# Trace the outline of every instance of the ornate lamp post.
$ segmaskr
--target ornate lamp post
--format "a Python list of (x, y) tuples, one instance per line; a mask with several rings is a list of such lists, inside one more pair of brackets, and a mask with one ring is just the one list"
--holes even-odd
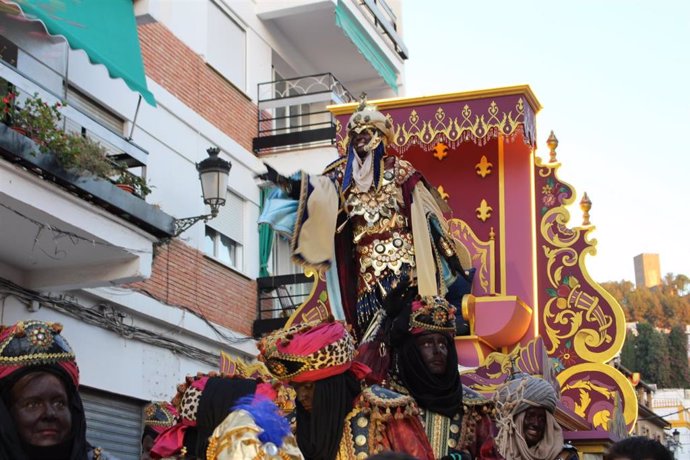
[(672, 453), (674, 458), (678, 458), (676, 454), (681, 447), (680, 438), (680, 432), (676, 429), (674, 429), (670, 437), (667, 438), (667, 446)]
[(196, 223), (202, 220), (205, 222), (217, 216), (220, 208), (226, 203), (227, 186), (231, 163), (219, 158), (220, 149), (216, 147), (206, 149), (209, 157), (200, 162), (196, 166), (201, 184), (204, 203), (211, 208), (211, 213), (197, 216), (179, 219), (175, 219), (175, 230), (173, 237), (178, 236)]

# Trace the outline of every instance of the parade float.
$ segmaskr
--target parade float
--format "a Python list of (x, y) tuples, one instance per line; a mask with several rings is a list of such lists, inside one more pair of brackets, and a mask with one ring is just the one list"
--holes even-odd
[[(628, 434), (637, 420), (638, 405), (632, 383), (610, 363), (622, 347), (625, 336), (624, 313), (614, 298), (590, 277), (586, 267), (586, 256), (596, 254), (596, 241), (589, 237), (594, 228), (588, 219), (591, 202), (585, 193), (579, 202), (583, 223), (571, 227), (568, 206), (576, 203), (575, 188), (558, 178), (557, 138), (552, 133), (547, 142), (548, 158), (536, 157), (536, 115), (542, 107), (528, 85), (469, 92), (371, 101), (392, 123), (395, 136), (387, 148), (414, 165), (435, 187), (453, 211), (448, 217), (456, 239), (467, 249), (475, 272), (471, 293), (462, 300), (462, 315), (470, 324), (470, 334), (455, 339), (463, 383), (488, 396), (516, 371), (550, 378), (561, 391), (556, 415), (567, 437), (582, 453), (600, 455), (609, 444)], [(324, 274), (307, 271), (315, 279), (310, 296), (291, 317), (287, 324), (324, 319), (330, 314)], [(357, 104), (330, 107), (337, 120), (337, 146), (342, 153), (347, 142), (345, 126)]]

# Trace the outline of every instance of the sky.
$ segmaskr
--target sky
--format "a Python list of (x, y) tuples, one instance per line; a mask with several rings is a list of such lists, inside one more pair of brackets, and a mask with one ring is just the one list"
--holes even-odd
[[(661, 273), (690, 274), (690, 1), (650, 0), (511, 1), (403, 0), (403, 38), (410, 54), (405, 66), (405, 96), (417, 96), (528, 84), (544, 108), (537, 116), (538, 145), (536, 155), (548, 160), (546, 139), (552, 129), (558, 139), (559, 178), (576, 188), (576, 205), (585, 191), (593, 203), (589, 218), (596, 228), (589, 236), (597, 240), (597, 255), (587, 257), (586, 267), (596, 282), (634, 280), (633, 257), (641, 253), (656, 253), (660, 255)], [(570, 227), (579, 226), (583, 216), (577, 205), (571, 208)]]

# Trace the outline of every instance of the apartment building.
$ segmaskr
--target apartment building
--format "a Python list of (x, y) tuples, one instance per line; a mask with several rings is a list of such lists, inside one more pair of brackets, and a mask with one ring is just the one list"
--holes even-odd
[[(4, 86), (21, 100), (31, 97), (62, 105), (62, 128), (96, 139), (133, 174), (144, 179), (152, 191), (143, 199), (118, 189), (106, 179), (82, 176), (55, 166), (34, 141), (0, 124), (0, 320), (4, 325), (27, 319), (58, 321), (78, 356), (91, 440), (123, 459), (138, 459), (142, 406), (147, 400), (168, 399), (186, 374), (217, 369), (219, 352), (250, 358), (257, 352), (252, 333), (261, 291), (272, 292), (281, 282), (279, 276), (299, 272), (290, 264), (284, 241), (274, 236), (271, 251), (262, 243), (257, 225), (262, 193), (255, 176), (264, 171), (262, 160), (287, 173), (303, 168), (315, 171), (336, 158), (335, 121), (325, 106), (353, 100), (364, 90), (372, 99), (404, 94), (404, 62), (408, 54), (401, 38), (399, 5), (391, 0), (297, 0), (288, 2), (260, 0), (117, 0), (75, 9), (71, 2), (0, 1), (1, 78)], [(220, 157), (231, 163), (225, 204), (214, 219), (204, 220), (209, 211), (202, 199), (197, 164), (204, 160), (210, 147), (220, 148)]]

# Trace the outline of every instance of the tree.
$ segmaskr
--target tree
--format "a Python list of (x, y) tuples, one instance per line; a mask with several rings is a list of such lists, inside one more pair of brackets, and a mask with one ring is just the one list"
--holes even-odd
[(661, 285), (652, 289), (643, 287), (635, 288), (631, 282), (627, 281), (601, 283), (603, 287), (617, 300), (623, 309), (627, 321), (647, 321), (657, 327), (670, 328), (676, 325), (684, 326), (690, 323), (690, 278), (682, 274), (676, 275), (669, 273), (664, 278)]
[(688, 361), (688, 355), (687, 338), (684, 327), (678, 326), (674, 326), (671, 330), (668, 336), (669, 350), (669, 364), (672, 371), (669, 386), (675, 388), (686, 388), (690, 387), (690, 371)]
[(628, 332), (623, 346), (620, 354), (621, 364), (626, 368), (633, 371), (637, 372), (639, 371), (637, 363), (637, 354), (636, 350), (637, 346), (637, 338), (632, 332)]
[(670, 385), (671, 377), (670, 367), (668, 359), (669, 352), (668, 345), (668, 340), (666, 335), (658, 331), (648, 322), (642, 322), (637, 325), (638, 335), (636, 342), (636, 359), (637, 369), (641, 374), (644, 380), (651, 383), (656, 383), (659, 387), (664, 388)]

